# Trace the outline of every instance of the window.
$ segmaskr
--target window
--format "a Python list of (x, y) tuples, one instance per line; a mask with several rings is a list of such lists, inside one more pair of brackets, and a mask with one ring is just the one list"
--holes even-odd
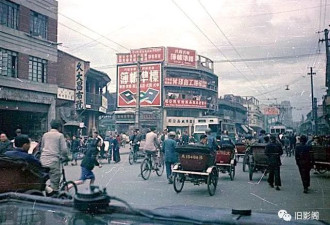
[(33, 36), (37, 36), (42, 38), (47, 39), (47, 17), (41, 14), (31, 11), (30, 18), (30, 34)]
[(29, 80), (35, 81), (37, 82), (46, 83), (47, 81), (47, 60), (42, 59), (35, 57), (31, 57), (30, 55), (29, 60)]
[(9, 27), (9, 28), (18, 29), (18, 5), (15, 4), (6, 0), (0, 0), (0, 25), (3, 25)]
[(0, 75), (3, 76), (13, 77), (17, 77), (17, 54), (18, 53), (3, 49), (0, 48)]

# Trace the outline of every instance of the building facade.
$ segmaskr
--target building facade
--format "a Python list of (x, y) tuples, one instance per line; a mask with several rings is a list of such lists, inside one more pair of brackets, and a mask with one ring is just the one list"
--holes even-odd
[[(212, 60), (196, 54), (196, 51), (187, 49), (168, 47), (160, 47), (131, 50), (131, 53), (122, 53), (117, 55), (118, 66), (117, 67), (117, 105), (116, 120), (118, 132), (125, 132), (136, 126), (137, 101), (140, 103), (140, 128), (144, 130), (153, 126), (160, 130), (167, 128), (173, 131), (180, 132), (187, 131), (193, 134), (193, 128), (194, 118), (214, 113), (217, 109), (218, 85), (218, 78), (214, 71)], [(140, 97), (136, 100), (136, 94), (138, 87), (138, 79), (140, 82)]]
[(15, 129), (21, 128), (23, 133), (30, 135), (33, 139), (38, 139), (44, 132), (48, 130), (50, 121), (55, 118), (55, 111), (57, 88), (56, 72), (57, 54), (57, 19), (58, 3), (54, 0), (37, 0), (33, 1), (7, 0), (0, 0), (0, 129), (10, 137), (14, 136)]

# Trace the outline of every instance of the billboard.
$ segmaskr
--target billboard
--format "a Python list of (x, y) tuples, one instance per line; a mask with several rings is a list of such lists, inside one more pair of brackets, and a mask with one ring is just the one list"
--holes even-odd
[(85, 71), (84, 62), (82, 61), (78, 61), (75, 66), (75, 106), (76, 110), (84, 109), (85, 107)]
[(280, 114), (280, 110), (276, 107), (265, 107), (263, 110), (263, 114), (266, 115), (278, 115)]
[(180, 78), (166, 77), (164, 81), (164, 85), (189, 87), (203, 88), (207, 88), (207, 82), (203, 80), (189, 79), (184, 78)]
[[(146, 64), (140, 66), (141, 70), (140, 85), (140, 106), (161, 106), (161, 63), (157, 64)], [(138, 68), (136, 64), (131, 66), (118, 66), (117, 78), (118, 94), (117, 101), (118, 107), (136, 107), (136, 102), (137, 82)]]
[(196, 100), (178, 99), (166, 99), (164, 103), (164, 106), (167, 107), (187, 108), (206, 108), (207, 106), (206, 101)]
[(177, 65), (192, 67), (196, 67), (196, 51), (194, 50), (185, 49), (172, 47), (168, 47), (167, 50), (167, 60), (168, 64), (172, 64)]
[(121, 53), (117, 54), (117, 64), (130, 64), (137, 63), (139, 55), (141, 57), (140, 61), (141, 63), (152, 62), (160, 62), (164, 61), (165, 58), (164, 47), (155, 47), (153, 48), (134, 49), (129, 53)]

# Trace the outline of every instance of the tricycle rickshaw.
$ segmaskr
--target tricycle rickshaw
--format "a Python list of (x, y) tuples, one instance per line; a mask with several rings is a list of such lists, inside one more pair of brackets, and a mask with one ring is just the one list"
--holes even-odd
[(266, 173), (268, 168), (268, 158), (265, 153), (265, 150), (266, 144), (257, 143), (252, 145), (251, 145), (248, 150), (246, 155), (246, 159), (248, 163), (249, 171), (249, 180), (251, 181), (253, 177), (253, 173), (259, 171)]
[(330, 146), (326, 145), (313, 145), (312, 148), (311, 154), (312, 162), (314, 169), (320, 173), (321, 174), (325, 173), (325, 172), (330, 170)]
[(228, 172), (229, 175), (231, 180), (233, 180), (235, 176), (235, 168), (236, 164), (235, 159), (235, 151), (234, 146), (230, 145), (223, 145), (216, 153), (216, 164), (218, 171), (223, 173)]
[(176, 151), (179, 155), (179, 163), (175, 164), (172, 171), (173, 177), (173, 181), (174, 189), (178, 194), (183, 188), (185, 181), (191, 181), (194, 185), (198, 185), (204, 183), (208, 184), (207, 185), (209, 193), (212, 197), (215, 193), (218, 181), (218, 171), (215, 165), (215, 157), (213, 152), (212, 154), (207, 146), (191, 145), (185, 145), (176, 147)]
[(236, 159), (237, 163), (239, 161), (239, 157), (243, 157), (243, 160), (245, 155), (246, 150), (246, 146), (245, 143), (239, 142), (235, 144), (236, 152)]

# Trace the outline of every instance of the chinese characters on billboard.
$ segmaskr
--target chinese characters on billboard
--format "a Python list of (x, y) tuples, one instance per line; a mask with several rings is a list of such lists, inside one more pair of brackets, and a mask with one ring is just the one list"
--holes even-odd
[(164, 106), (166, 107), (170, 107), (187, 108), (206, 108), (206, 101), (196, 100), (178, 99), (166, 99), (164, 103)]
[(84, 63), (80, 61), (79, 60), (76, 64), (75, 69), (75, 107), (77, 110), (84, 109), (85, 107), (85, 72)]
[[(141, 65), (140, 90), (140, 106), (161, 106), (161, 64), (149, 64), (147, 65)], [(135, 107), (136, 103), (137, 81), (138, 72), (138, 68), (135, 64), (131, 66), (119, 66), (117, 75), (118, 83), (118, 107)]]
[(164, 83), (165, 85), (178, 86), (192, 87), (203, 88), (207, 88), (207, 82), (203, 80), (188, 79), (184, 78), (178, 78), (166, 77)]
[(265, 107), (263, 110), (263, 114), (266, 115), (279, 115), (280, 113), (279, 109), (275, 107)]
[(172, 64), (185, 66), (192, 67), (196, 67), (196, 51), (194, 50), (183, 49), (179, 48), (169, 47), (167, 49), (167, 60), (168, 64)]
[(140, 56), (141, 57), (140, 62), (142, 63), (147, 62), (164, 61), (164, 48), (162, 47), (158, 47), (156, 48), (136, 49), (131, 51), (130, 53), (126, 53), (122, 54), (123, 53), (117, 54), (117, 64), (127, 64), (136, 63), (138, 60), (138, 56)]

